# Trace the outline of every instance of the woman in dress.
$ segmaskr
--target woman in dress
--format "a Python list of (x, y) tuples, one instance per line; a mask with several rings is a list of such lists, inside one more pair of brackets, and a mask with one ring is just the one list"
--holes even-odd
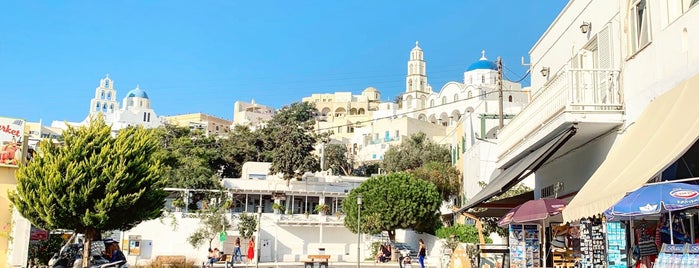
[(254, 237), (252, 237), (248, 244), (247, 257), (247, 258), (249, 262), (253, 260), (254, 258), (254, 252), (255, 244)]

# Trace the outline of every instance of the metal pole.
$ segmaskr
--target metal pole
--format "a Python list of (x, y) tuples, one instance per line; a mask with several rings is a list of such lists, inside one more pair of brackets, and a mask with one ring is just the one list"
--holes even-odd
[(255, 259), (256, 267), (259, 267), (260, 253), (260, 236), (261, 222), (262, 206), (258, 206), (258, 217), (257, 236), (257, 240), (255, 244), (256, 250), (256, 254)]
[(357, 230), (358, 237), (357, 240), (357, 250), (358, 248), (357, 255), (357, 268), (361, 267), (360, 266), (360, 251), (361, 235), (360, 220), (362, 200), (362, 196), (360, 193), (357, 197), (357, 203), (358, 207), (357, 212), (357, 223), (358, 221)]

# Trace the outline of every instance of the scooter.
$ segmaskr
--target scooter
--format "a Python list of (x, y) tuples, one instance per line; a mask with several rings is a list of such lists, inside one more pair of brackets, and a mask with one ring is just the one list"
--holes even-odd
[[(54, 254), (48, 263), (48, 267), (53, 268), (81, 268), (83, 261), (82, 257), (83, 245), (82, 243), (72, 243), (76, 238), (75, 233), (61, 249), (59, 252)], [(111, 262), (102, 256), (101, 253), (105, 248), (104, 242), (100, 241), (93, 241), (92, 246), (92, 254), (88, 268), (128, 268), (126, 261), (121, 261)]]

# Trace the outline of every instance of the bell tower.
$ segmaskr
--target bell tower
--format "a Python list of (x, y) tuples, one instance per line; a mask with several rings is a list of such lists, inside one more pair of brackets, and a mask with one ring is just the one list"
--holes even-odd
[(95, 95), (92, 99), (90, 105), (90, 115), (102, 112), (107, 120), (110, 116), (108, 115), (112, 115), (119, 109), (119, 105), (116, 99), (116, 91), (114, 88), (114, 84), (113, 80), (109, 78), (109, 75), (106, 75), (105, 78), (101, 79), (99, 86), (95, 90)]
[(415, 46), (410, 53), (410, 59), (407, 64), (408, 70), (406, 78), (406, 92), (427, 92), (427, 86), (426, 63), (424, 60), (423, 50), (419, 46), (419, 44), (416, 40)]

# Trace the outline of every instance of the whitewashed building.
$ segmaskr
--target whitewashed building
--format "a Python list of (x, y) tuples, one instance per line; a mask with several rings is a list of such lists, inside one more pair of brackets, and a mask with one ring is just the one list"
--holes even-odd
[(100, 84), (95, 90), (95, 95), (90, 101), (88, 116), (81, 122), (75, 122), (55, 121), (50, 125), (57, 128), (66, 129), (68, 125), (72, 125), (76, 126), (89, 124), (90, 119), (100, 114), (104, 117), (106, 124), (111, 125), (113, 132), (131, 126), (142, 126), (146, 128), (153, 128), (161, 126), (167, 120), (163, 117), (159, 117), (151, 107), (151, 101), (147, 93), (137, 85), (134, 89), (128, 91), (120, 104), (117, 100), (117, 91), (113, 80), (108, 75), (100, 80)]

